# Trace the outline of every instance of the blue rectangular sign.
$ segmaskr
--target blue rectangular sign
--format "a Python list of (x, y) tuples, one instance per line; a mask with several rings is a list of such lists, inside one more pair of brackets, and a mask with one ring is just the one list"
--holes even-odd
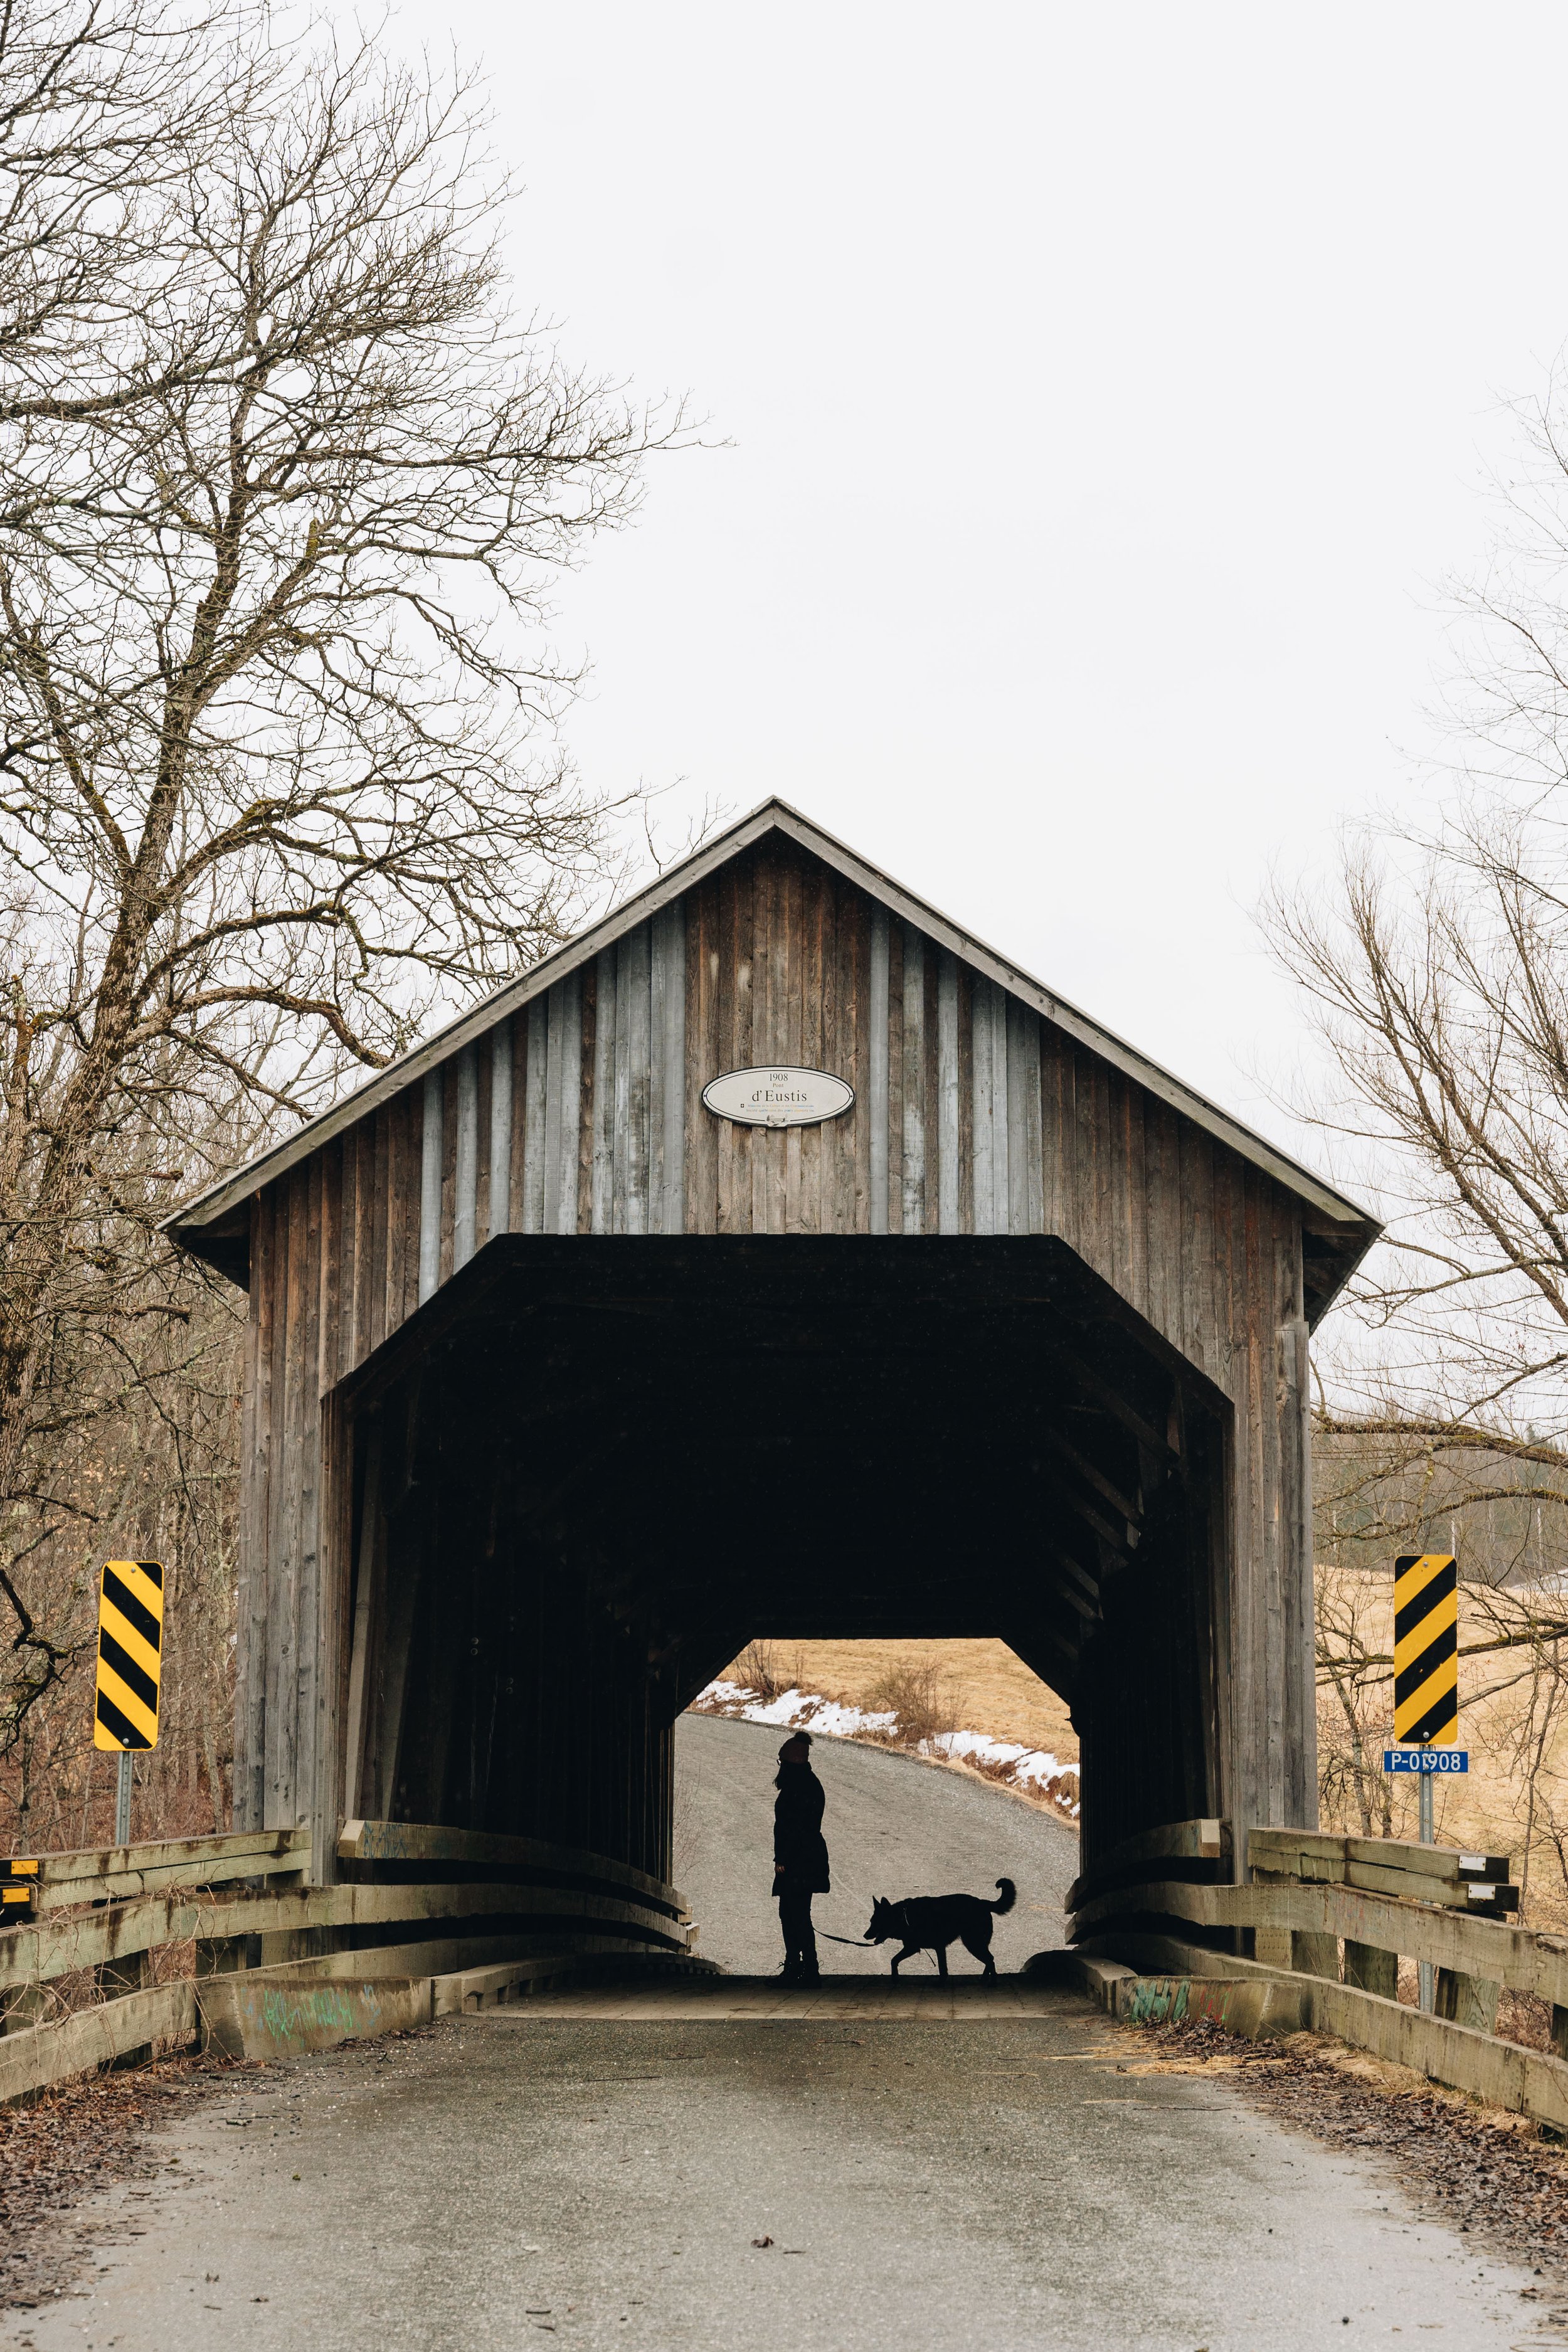
[(1396, 1748), (1384, 1749), (1384, 1772), (1423, 1774), (1446, 1773), (1468, 1773), (1468, 1751), (1445, 1747), (1425, 1748)]

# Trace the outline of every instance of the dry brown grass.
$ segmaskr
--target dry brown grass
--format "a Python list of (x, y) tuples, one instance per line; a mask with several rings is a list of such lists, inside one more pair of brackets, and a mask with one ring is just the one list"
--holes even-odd
[(896, 1698), (875, 1694), (897, 1689), (910, 1700), (925, 1676), (932, 1692), (941, 1691), (941, 1711), (952, 1717), (935, 1727), (972, 1729), (1047, 1751), (1065, 1763), (1077, 1763), (1079, 1747), (1064, 1703), (1003, 1642), (986, 1639), (943, 1641), (826, 1641), (782, 1643), (764, 1640), (753, 1643), (723, 1672), (726, 1678), (760, 1688), (756, 1664), (776, 1678), (773, 1696), (794, 1685), (843, 1703), (877, 1710), (898, 1706)]
[[(1435, 1833), (1437, 1843), (1513, 1857), (1513, 1876), (1524, 1888), (1523, 1925), (1554, 1931), (1568, 1926), (1568, 1696), (1547, 1655), (1538, 1659), (1528, 1646), (1459, 1657), (1459, 1736), (1471, 1762), (1468, 1776), (1441, 1776), (1434, 1784)], [(1411, 1777), (1384, 1778), (1382, 1750), (1392, 1738), (1392, 1681), (1368, 1681), (1361, 1702), (1363, 1767), (1360, 1777), (1350, 1769), (1348, 1719), (1332, 1683), (1320, 1672), (1319, 1703), (1323, 1828), (1407, 1839), (1418, 1837), (1417, 1783)], [(1393, 1645), (1393, 1576), (1319, 1565), (1319, 1641), (1353, 1638), (1373, 1655), (1389, 1655)], [(1521, 1607), (1506, 1594), (1460, 1584), (1459, 1646), (1496, 1639), (1498, 1625)], [(1370, 1825), (1362, 1814), (1363, 1795), (1374, 1803)]]

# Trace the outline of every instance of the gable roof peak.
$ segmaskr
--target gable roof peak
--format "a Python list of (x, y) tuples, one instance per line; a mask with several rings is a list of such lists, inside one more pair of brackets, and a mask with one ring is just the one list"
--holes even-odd
[(161, 1229), (193, 1248), (261, 1188), (540, 994), (775, 831), (790, 839), (910, 925), (1255, 1165), (1304, 1202), (1316, 1226), (1349, 1253), (1347, 1273), (1381, 1229), (1376, 1220), (1314, 1173), (899, 883), (780, 796), (773, 793), (593, 923), (459, 1015), (326, 1111), (163, 1218)]

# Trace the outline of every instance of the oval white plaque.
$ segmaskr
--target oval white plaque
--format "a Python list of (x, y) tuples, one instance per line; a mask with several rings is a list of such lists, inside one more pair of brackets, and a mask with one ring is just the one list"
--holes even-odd
[(741, 1123), (785, 1128), (825, 1121), (842, 1114), (855, 1100), (853, 1088), (843, 1079), (819, 1070), (790, 1066), (770, 1066), (745, 1069), (721, 1075), (707, 1084), (702, 1094), (703, 1104), (716, 1115)]

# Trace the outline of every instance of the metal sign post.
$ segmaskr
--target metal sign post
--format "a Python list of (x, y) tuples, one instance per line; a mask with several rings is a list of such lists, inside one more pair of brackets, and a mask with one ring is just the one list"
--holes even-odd
[(115, 1843), (121, 1846), (131, 1843), (133, 1753), (155, 1748), (158, 1739), (164, 1570), (159, 1562), (107, 1561), (101, 1575), (94, 1733), (95, 1748), (118, 1754)]
[[(1419, 1773), (1419, 1838), (1422, 1844), (1434, 1843), (1433, 1781), (1438, 1770), (1468, 1772), (1468, 1753), (1458, 1748), (1457, 1676), (1458, 1626), (1457, 1561), (1454, 1555), (1400, 1556), (1395, 1564), (1394, 1687), (1394, 1748), (1385, 1751), (1384, 1770)], [(1435, 1974), (1431, 1962), (1418, 1963), (1420, 2009), (1430, 2015), (1435, 2009)]]

